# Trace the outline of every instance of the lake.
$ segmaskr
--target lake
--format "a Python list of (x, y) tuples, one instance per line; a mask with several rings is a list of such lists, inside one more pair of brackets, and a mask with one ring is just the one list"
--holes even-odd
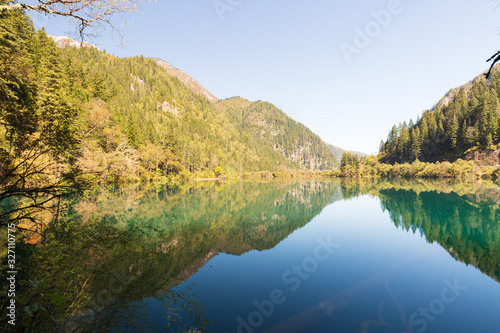
[[(494, 182), (375, 180), (291, 180), (287, 181), (216, 183), (148, 188), (100, 189), (70, 200), (65, 236), (34, 252), (25, 274), (40, 274), (65, 296), (67, 312), (73, 315), (64, 324), (63, 330), (153, 332), (157, 331), (258, 332), (500, 332), (500, 188)], [(59, 270), (46, 270), (55, 265), (65, 267)]]

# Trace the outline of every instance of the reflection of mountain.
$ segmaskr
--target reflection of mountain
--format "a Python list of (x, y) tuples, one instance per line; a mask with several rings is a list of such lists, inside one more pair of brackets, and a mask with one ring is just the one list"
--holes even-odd
[[(134, 318), (142, 314), (140, 307), (147, 303), (143, 299), (162, 298), (171, 309), (178, 304), (180, 286), (173, 288), (193, 275), (210, 260), (221, 252), (233, 255), (241, 255), (252, 250), (264, 250), (273, 248), (295, 230), (304, 226), (328, 205), (338, 200), (353, 198), (363, 194), (371, 194), (380, 198), (383, 209), (387, 210), (396, 226), (424, 234), (429, 242), (436, 241), (458, 260), (473, 265), (496, 280), (500, 281), (500, 189), (492, 183), (470, 183), (457, 181), (347, 180), (341, 181), (271, 182), (267, 183), (243, 182), (222, 185), (206, 184), (195, 187), (182, 187), (154, 189), (120, 189), (112, 192), (104, 189), (73, 199), (67, 217), (47, 230), (37, 244), (18, 243), (15, 251), (21, 253), (19, 265), (22, 269), (20, 279), (34, 283), (21, 285), (18, 298), (28, 300), (27, 305), (42, 305), (53, 309), (55, 321), (38, 315), (36, 326), (41, 331), (52, 331), (54, 323), (59, 327), (81, 325), (86, 329), (75, 331), (98, 331), (125, 321), (139, 322)], [(45, 295), (61, 295), (67, 303), (57, 308)], [(188, 294), (182, 301), (192, 304)]]
[[(200, 328), (203, 320), (195, 298), (188, 288), (173, 287), (188, 279), (220, 252), (236, 255), (241, 255), (252, 250), (264, 250), (273, 248), (295, 230), (304, 226), (331, 203), (342, 198), (339, 181), (299, 181), (281, 182), (273, 181), (268, 183), (244, 182), (224, 184), (203, 184), (196, 187), (168, 187), (160, 189), (136, 189), (100, 190), (66, 200), (69, 207), (64, 219), (47, 229), (37, 243), (18, 243), (16, 251), (31, 254), (22, 256), (18, 266), (23, 267), (21, 279), (35, 282), (23, 285), (18, 298), (28, 300), (27, 306), (53, 308), (53, 317), (35, 316), (26, 325), (42, 331), (101, 331), (128, 323), (136, 325), (146, 320), (143, 300), (153, 298), (165, 304), (167, 309), (174, 309), (181, 303), (190, 307), (189, 313)], [(54, 308), (51, 298), (45, 295), (55, 295), (64, 299), (64, 304)], [(145, 331), (143, 326), (128, 329)]]
[(402, 227), (407, 230), (420, 231), (429, 242), (437, 242), (457, 260), (472, 265), (491, 277), (500, 282), (500, 188), (492, 183), (477, 183), (449, 182), (437, 181), (439, 182), (393, 183), (389, 186), (385, 183), (374, 183), (360, 190), (358, 184), (343, 185), (343, 193), (371, 193), (379, 196), (383, 209), (388, 211), (392, 220), (397, 227)]
[(123, 295), (137, 300), (153, 296), (159, 291), (185, 280), (220, 252), (237, 255), (253, 250), (266, 250), (274, 247), (296, 229), (305, 225), (335, 198), (340, 199), (340, 185), (336, 182), (248, 183), (229, 184), (223, 188), (211, 186), (188, 190), (189, 195), (179, 195), (177, 191), (171, 189), (160, 192), (152, 191), (140, 194), (136, 192), (100, 193), (100, 202), (88, 211), (89, 201), (80, 202), (75, 208), (84, 218), (84, 222), (92, 220), (108, 220), (108, 226), (118, 231), (115, 241), (106, 250), (96, 269), (96, 275), (102, 283), (95, 286), (99, 289), (106, 289), (109, 280), (118, 279), (116, 283), (121, 286), (119, 293), (110, 293), (102, 301)]

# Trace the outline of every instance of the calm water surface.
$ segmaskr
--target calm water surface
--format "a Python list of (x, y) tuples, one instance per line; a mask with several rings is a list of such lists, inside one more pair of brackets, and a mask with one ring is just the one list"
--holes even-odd
[[(191, 188), (166, 188), (134, 191), (126, 190), (97, 192), (74, 204), (73, 214), (84, 224), (95, 220), (105, 221), (102, 232), (114, 231), (115, 239), (105, 252), (93, 258), (93, 268), (97, 277), (90, 288), (94, 309), (91, 313), (99, 330), (123, 331), (195, 331), (200, 328), (210, 332), (500, 332), (500, 188), (493, 183), (380, 181), (326, 181), (242, 182), (232, 184), (206, 184)], [(83, 310), (77, 318), (86, 318), (90, 314)]]
[[(245, 202), (246, 211), (236, 212), (226, 221), (210, 221), (211, 228), (230, 231), (219, 239), (179, 288), (192, 286), (212, 325), (207, 329), (221, 332), (500, 332), (500, 218), (498, 188), (464, 187), (464, 184), (430, 183), (414, 184), (344, 184), (337, 182), (304, 182), (284, 186), (280, 184), (252, 184), (236, 185), (241, 192), (250, 195), (254, 191), (261, 194)], [(163, 307), (153, 300), (147, 308), (158, 327), (164, 326)], [(213, 205), (224, 198), (214, 197)], [(204, 233), (198, 241), (204, 243)]]

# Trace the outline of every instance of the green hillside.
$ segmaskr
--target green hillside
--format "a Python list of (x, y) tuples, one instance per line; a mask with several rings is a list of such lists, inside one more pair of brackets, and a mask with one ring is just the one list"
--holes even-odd
[(22, 10), (8, 13), (2, 13), (0, 46), (2, 98), (0, 106), (0, 151), (9, 163), (5, 170), (14, 169), (27, 152), (39, 151), (58, 170), (65, 170), (74, 177), (79, 175), (89, 181), (119, 182), (131, 179), (151, 179), (157, 177), (214, 177), (214, 171), (238, 173), (268, 170), (274, 171), (281, 167), (293, 170), (324, 170), (336, 167), (335, 159), (324, 143), (303, 125), (295, 122), (271, 104), (263, 102), (233, 103), (226, 101), (216, 104), (217, 99), (186, 74), (161, 60), (138, 57), (120, 58), (106, 54), (88, 43), (78, 48), (79, 44), (66, 38), (57, 38), (58, 44), (43, 31), (35, 31), (30, 20)]
[[(250, 170), (267, 170), (272, 165), (267, 161), (262, 159), (257, 152), (242, 141), (242, 136), (222, 114), (205, 98), (193, 92), (175, 77), (171, 76), (153, 60), (141, 57), (126, 58), (122, 59), (110, 56), (93, 49), (66, 48), (61, 50), (63, 57), (76, 66), (82, 68), (81, 73), (90, 73), (91, 78), (95, 75), (101, 76), (105, 90), (99, 100), (89, 100), (90, 104), (100, 103), (110, 114), (110, 121), (103, 125), (100, 131), (94, 131), (89, 141), (95, 142), (91, 150), (99, 154), (113, 152), (113, 148), (121, 144), (129, 146), (145, 156), (144, 161), (148, 160), (154, 164), (149, 169), (163, 169), (167, 172), (175, 172), (170, 166), (169, 161), (181, 163), (177, 167), (186, 169), (191, 172), (200, 172), (204, 170), (213, 170), (218, 164), (227, 169), (239, 171)], [(124, 135), (121, 142), (116, 142), (110, 149), (97, 143), (104, 141), (105, 132), (113, 127), (117, 126), (116, 131)], [(82, 83), (88, 75), (84, 74), (81, 78)]]
[(236, 97), (220, 101), (216, 107), (223, 112), (229, 120), (245, 137), (245, 142), (259, 152), (261, 156), (269, 156), (272, 160), (280, 161), (281, 165), (310, 170), (329, 170), (337, 167), (338, 163), (333, 154), (322, 140), (301, 123), (295, 121), (271, 103), (261, 101), (251, 102), (240, 97)]
[(368, 155), (359, 152), (347, 151), (339, 147), (337, 147), (327, 143), (328, 148), (331, 150), (339, 164), (340, 164), (341, 161), (344, 154), (344, 153), (348, 153), (353, 154), (359, 157), (359, 158), (367, 156)]
[(386, 141), (381, 143), (380, 150), (380, 157), (383, 162), (395, 163), (412, 162), (416, 160), (433, 162), (438, 161), (454, 161), (460, 158), (470, 160), (475, 160), (482, 164), (491, 165), (498, 164), (500, 136), (500, 73), (498, 69), (494, 69), (490, 79), (486, 79), (482, 74), (465, 85), (451, 90), (433, 109), (425, 111), (415, 122), (394, 125)]

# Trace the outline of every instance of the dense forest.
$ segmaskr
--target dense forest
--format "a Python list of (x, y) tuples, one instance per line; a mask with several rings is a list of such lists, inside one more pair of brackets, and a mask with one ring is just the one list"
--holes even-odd
[(330, 170), (337, 167), (338, 163), (334, 155), (320, 138), (302, 124), (293, 120), (271, 103), (261, 101), (251, 102), (240, 97), (236, 97), (220, 101), (217, 105), (218, 109), (224, 112), (231, 123), (243, 133), (247, 134), (246, 143), (250, 146), (258, 147), (257, 150), (268, 156), (272, 156), (272, 160), (281, 161), (285, 156), (288, 161), (284, 165), (309, 170)]
[(492, 165), (498, 164), (498, 151), (493, 153), (498, 147), (500, 135), (500, 71), (494, 68), (489, 80), (481, 75), (462, 87), (451, 90), (432, 110), (427, 110), (416, 121), (393, 126), (386, 141), (382, 141), (380, 145), (380, 161), (390, 163), (410, 163), (416, 160), (429, 162), (444, 161), (454, 161), (459, 158), (480, 160), (483, 164)]
[[(59, 183), (77, 180), (81, 182), (119, 182), (131, 180), (163, 178), (168, 179), (183, 179), (195, 177), (214, 177), (226, 173), (234, 174), (267, 170), (318, 170), (331, 169), (336, 166), (335, 159), (324, 143), (304, 126), (296, 123), (269, 103), (256, 102), (247, 113), (256, 119), (266, 114), (265, 123), (239, 123), (234, 114), (221, 111), (221, 105), (185, 85), (179, 78), (169, 74), (164, 65), (157, 60), (142, 57), (118, 58), (92, 47), (57, 47), (53, 39), (42, 30), (36, 32), (30, 20), (22, 10), (1, 12), (0, 37), (0, 153), (2, 157), (2, 184), (13, 184), (20, 178), (16, 171), (27, 165), (32, 169), (23, 179), (36, 175)], [(266, 134), (257, 135), (255, 125)]]

